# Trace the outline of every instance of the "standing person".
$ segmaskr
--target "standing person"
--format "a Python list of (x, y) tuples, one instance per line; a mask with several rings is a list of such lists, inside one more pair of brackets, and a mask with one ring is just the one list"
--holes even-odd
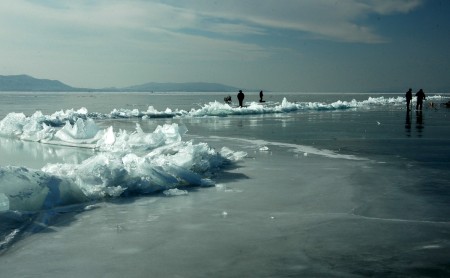
[(415, 95), (417, 98), (416, 110), (422, 110), (423, 103), (423, 99), (424, 101), (426, 97), (425, 94), (421, 88)]
[(406, 93), (405, 95), (406, 99), (407, 112), (408, 111), (412, 108), (411, 107), (412, 93), (412, 89), (410, 88)]
[(237, 97), (239, 102), (239, 106), (242, 107), (243, 107), (243, 101), (245, 96), (243, 92), (241, 91), (243, 90), (239, 90), (239, 94), (238, 92)]
[(261, 90), (259, 94), (260, 98), (260, 101), (258, 102), (264, 102), (263, 99), (263, 91)]

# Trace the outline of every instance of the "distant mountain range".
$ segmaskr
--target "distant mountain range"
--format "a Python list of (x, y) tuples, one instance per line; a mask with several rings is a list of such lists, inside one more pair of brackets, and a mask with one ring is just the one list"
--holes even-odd
[(27, 75), (20, 75), (4, 76), (0, 75), (0, 91), (74, 91), (78, 90), (59, 81), (55, 80), (41, 79), (37, 79)]
[(100, 92), (113, 91), (138, 92), (173, 92), (177, 91), (186, 92), (234, 92), (240, 89), (238, 88), (216, 83), (195, 82), (189, 83), (157, 83), (153, 82), (149, 83), (121, 88), (105, 88), (101, 89), (83, 88), (78, 88), (67, 85), (57, 80), (39, 79), (26, 75), (12, 75), (6, 76), (0, 75), (0, 91), (13, 91), (52, 92), (73, 92), (96, 91)]

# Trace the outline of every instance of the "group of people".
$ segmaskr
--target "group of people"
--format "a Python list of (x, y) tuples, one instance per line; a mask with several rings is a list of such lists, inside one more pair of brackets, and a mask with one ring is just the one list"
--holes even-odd
[[(243, 103), (245, 96), (241, 89), (240, 91), (239, 89), (238, 95), (237, 93), (237, 98), (239, 103), (239, 107), (243, 107)], [(224, 100), (227, 104), (231, 104), (232, 100), (231, 96), (229, 95), (225, 97)], [(263, 99), (263, 91), (261, 90), (259, 94), (260, 99), (259, 102), (266, 102)]]
[[(422, 110), (423, 104), (423, 100), (427, 99), (426, 98), (425, 94), (423, 90), (424, 89), (420, 89), (415, 95), (417, 99), (416, 106), (416, 110)], [(411, 87), (406, 93), (405, 95), (406, 99), (406, 103), (407, 109), (409, 112), (411, 109), (412, 91)]]
[[(421, 111), (423, 107), (423, 102), (426, 98), (426, 96), (423, 90), (424, 89), (420, 89), (415, 95), (417, 99), (416, 104), (416, 110), (417, 110)], [(407, 110), (410, 111), (411, 109), (411, 103), (413, 95), (412, 93), (412, 89), (411, 88), (406, 92), (405, 96), (406, 98), (406, 102)], [(239, 102), (239, 107), (243, 107), (243, 103), (245, 96), (241, 89), (238, 93), (237, 98)], [(231, 104), (231, 97), (229, 94), (228, 96), (224, 98), (224, 101), (229, 104)], [(260, 98), (259, 102), (265, 102), (263, 99), (263, 91), (261, 90), (259, 94)], [(449, 104), (450, 106), (450, 102), (449, 100)]]

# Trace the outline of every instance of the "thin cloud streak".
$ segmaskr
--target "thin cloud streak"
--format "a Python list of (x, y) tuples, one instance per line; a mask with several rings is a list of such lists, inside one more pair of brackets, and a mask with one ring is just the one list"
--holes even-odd
[(365, 1), (291, 0), (278, 1), (272, 0), (251, 1), (237, 0), (219, 1), (215, 2), (202, 0), (166, 1), (172, 5), (159, 3), (158, 1), (80, 1), (66, 3), (64, 7), (52, 7), (48, 5), (43, 5), (38, 2), (28, 2), (17, 0), (12, 3), (1, 2), (0, 7), (6, 17), (15, 18), (44, 27), (49, 30), (63, 27), (74, 30), (81, 30), (91, 28), (101, 31), (111, 29), (158, 30), (168, 30), (181, 32), (186, 29), (203, 30), (220, 34), (263, 34), (262, 28), (289, 29), (306, 32), (319, 36), (323, 39), (367, 43), (379, 42), (380, 38), (373, 29), (357, 21), (372, 14), (387, 15), (397, 13), (406, 13), (418, 7), (423, 3), (419, 0), (399, 1), (385, 0)]

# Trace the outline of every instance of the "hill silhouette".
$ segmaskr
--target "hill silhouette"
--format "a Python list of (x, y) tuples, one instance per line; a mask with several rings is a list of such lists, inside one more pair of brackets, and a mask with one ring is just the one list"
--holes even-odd
[(74, 92), (91, 91), (106, 92), (110, 91), (139, 92), (174, 92), (178, 91), (183, 92), (230, 92), (237, 91), (239, 88), (216, 83), (197, 82), (179, 83), (159, 83), (153, 82), (132, 86), (120, 88), (105, 88), (101, 89), (83, 88), (79, 88), (73, 87), (56, 80), (42, 79), (38, 79), (28, 75), (10, 75), (8, 76), (0, 75), (0, 91), (7, 91), (16, 92), (20, 91), (43, 92)]
[(42, 79), (37, 79), (32, 77), (28, 75), (18, 75), (4, 76), (0, 75), (0, 91), (78, 91), (82, 89), (75, 88), (56, 80)]

